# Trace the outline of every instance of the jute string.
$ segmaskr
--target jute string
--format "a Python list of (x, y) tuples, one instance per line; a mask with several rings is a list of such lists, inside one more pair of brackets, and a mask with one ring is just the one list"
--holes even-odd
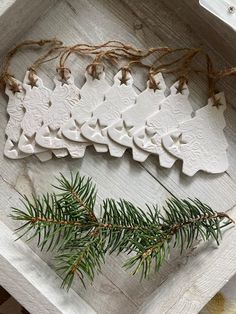
[[(111, 40), (99, 45), (81, 43), (71, 46), (65, 46), (59, 39), (48, 39), (44, 40), (27, 40), (17, 45), (7, 53), (3, 62), (0, 77), (0, 82), (2, 89), (6, 84), (15, 92), (19, 91), (19, 87), (14, 79), (14, 75), (10, 73), (9, 69), (13, 58), (17, 52), (25, 48), (44, 47), (48, 45), (52, 46), (30, 66), (28, 80), (32, 87), (36, 85), (35, 74), (42, 64), (46, 63), (52, 60), (59, 59), (59, 63), (57, 70), (62, 80), (66, 80), (71, 70), (65, 65), (71, 54), (76, 54), (82, 56), (91, 56), (94, 60), (88, 65), (87, 70), (94, 79), (99, 79), (100, 68), (104, 69), (104, 62), (107, 61), (112, 64), (118, 65), (122, 59), (128, 60), (127, 64), (121, 68), (122, 74), (121, 84), (126, 84), (128, 74), (133, 66), (139, 66), (148, 69), (148, 73), (149, 87), (155, 90), (159, 88), (159, 82), (156, 82), (154, 76), (160, 72), (167, 74), (174, 74), (179, 81), (179, 86), (176, 92), (182, 92), (184, 86), (188, 81), (191, 72), (201, 73), (205, 75), (208, 81), (209, 97), (212, 97), (214, 104), (218, 104), (215, 95), (216, 85), (218, 81), (232, 75), (236, 75), (236, 67), (229, 68), (217, 71), (215, 69), (213, 63), (208, 54), (199, 48), (181, 48), (161, 47), (151, 48), (143, 50), (117, 40)], [(191, 66), (196, 55), (206, 57), (206, 69), (195, 69)], [(150, 65), (146, 64), (146, 60), (154, 54), (158, 54), (157, 60)], [(168, 59), (172, 57), (171, 61)]]
[(48, 44), (55, 46), (58, 46), (62, 44), (62, 42), (56, 39), (49, 39), (45, 40), (41, 40), (37, 41), (33, 40), (27, 40), (17, 45), (11, 50), (8, 52), (4, 59), (1, 70), (0, 79), (0, 87), (3, 89), (7, 84), (13, 92), (17, 92), (19, 91), (19, 87), (14, 78), (14, 74), (13, 76), (9, 71), (10, 66), (12, 58), (16, 55), (16, 53), (23, 49), (28, 48), (39, 47), (43, 47)]

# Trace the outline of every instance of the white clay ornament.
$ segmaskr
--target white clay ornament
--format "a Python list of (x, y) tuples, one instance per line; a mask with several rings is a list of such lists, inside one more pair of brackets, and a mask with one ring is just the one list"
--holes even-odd
[[(7, 138), (4, 149), (4, 155), (11, 159), (19, 159), (24, 158), (30, 155), (32, 155), (32, 151), (28, 153), (23, 151), (19, 149), (19, 143), (22, 133), (22, 120), (24, 119), (25, 113), (24, 101), (25, 95), (25, 90), (22, 83), (18, 80), (14, 79), (17, 85), (18, 85), (19, 91), (13, 92), (7, 84), (5, 91), (9, 98), (8, 104), (7, 111), (9, 115), (9, 120), (5, 131)], [(51, 153), (47, 151), (42, 151), (44, 152), (39, 152), (35, 154), (41, 161), (45, 161), (51, 159)], [(34, 144), (34, 139), (32, 141)]]
[(161, 166), (167, 168), (171, 168), (177, 159), (176, 157), (171, 154), (163, 147), (162, 142), (162, 136), (168, 133), (177, 128), (180, 122), (190, 119), (192, 111), (192, 107), (188, 100), (189, 92), (188, 86), (185, 83), (181, 92), (179, 90), (179, 80), (171, 86), (170, 90), (170, 94), (160, 105), (161, 109), (154, 114), (148, 118), (144, 127), (134, 135), (134, 141), (137, 146), (149, 153), (159, 155), (159, 161)]
[(197, 171), (202, 170), (209, 173), (221, 173), (227, 170), (228, 166), (228, 161), (226, 152), (228, 145), (223, 131), (226, 125), (224, 114), (226, 107), (226, 103), (224, 93), (222, 92), (215, 95), (219, 105), (218, 106), (214, 105), (213, 100), (209, 99), (207, 105), (196, 111), (196, 115), (191, 119), (179, 124), (179, 127), (162, 138), (162, 142), (165, 149), (175, 157), (180, 159), (183, 161), (183, 165), (182, 169), (183, 173), (189, 176), (193, 176)]
[(170, 169), (177, 159), (181, 159), (183, 163), (182, 172), (190, 177), (200, 170), (210, 173), (222, 173), (228, 169), (227, 149), (228, 145), (223, 131), (226, 125), (224, 114), (226, 103), (223, 93), (216, 94), (217, 106), (210, 98), (207, 105), (196, 111), (196, 115), (192, 118), (192, 107), (188, 100), (189, 92), (186, 83), (180, 91), (178, 80), (170, 89), (171, 93), (168, 97), (164, 96), (166, 86), (161, 74), (156, 74), (155, 79), (159, 84), (158, 89), (154, 90), (147, 83), (147, 88), (137, 96), (133, 88), (133, 79), (130, 72), (126, 72), (125, 80), (122, 70), (115, 75), (113, 86), (109, 86), (105, 79), (105, 73), (101, 72), (99, 78), (94, 78), (86, 72), (86, 81), (81, 90), (77, 88), (71, 75), (63, 82), (59, 79), (54, 79), (55, 87), (53, 91), (46, 88), (40, 78), (34, 74), (35, 86), (29, 85), (27, 72), (23, 84), (14, 78), (19, 90), (15, 92), (8, 84), (6, 88), (6, 93), (9, 97), (7, 109), (9, 119), (6, 129), (6, 141), (3, 153), (9, 158), (18, 159), (34, 154), (42, 161), (50, 159), (53, 153), (58, 157), (63, 157), (69, 154), (75, 158), (83, 157), (87, 146), (93, 144), (98, 152), (109, 151), (112, 156), (121, 157), (127, 147), (131, 147), (134, 160), (144, 161), (150, 153), (159, 155), (160, 165)]
[(79, 89), (74, 85), (74, 79), (71, 74), (64, 83), (62, 80), (56, 78), (54, 79), (55, 87), (51, 95), (50, 100), (50, 106), (46, 114), (43, 119), (43, 124), (37, 132), (36, 137), (36, 141), (39, 145), (49, 149), (65, 149), (59, 152), (59, 156), (63, 157), (67, 154), (66, 149), (70, 153), (71, 157), (76, 158), (82, 157), (85, 151), (84, 147), (79, 151), (77, 143), (71, 141), (66, 138), (62, 133), (62, 128), (65, 123), (70, 119), (70, 113), (73, 107), (77, 105), (79, 101), (80, 93)]
[[(41, 161), (45, 161), (52, 158), (52, 153), (48, 151), (44, 148), (38, 145), (35, 141), (35, 137), (36, 133), (42, 124), (43, 117), (47, 111), (49, 106), (49, 102), (51, 91), (44, 86), (42, 81), (37, 75), (33, 74), (35, 82), (35, 86), (31, 86), (29, 83), (29, 71), (27, 71), (24, 79), (23, 86), (25, 93), (23, 101), (25, 112), (24, 116), (21, 122), (21, 126), (22, 132), (20, 137), (18, 146), (21, 151), (28, 154), (38, 154)], [(40, 154), (38, 153), (43, 153), (45, 154)]]
[[(108, 148), (111, 156), (120, 157), (124, 154), (126, 147), (115, 142), (109, 137), (107, 131), (109, 126), (115, 121), (121, 117), (122, 112), (130, 106), (134, 104), (137, 96), (133, 88), (133, 79), (129, 71), (125, 71), (125, 78), (123, 71), (121, 70), (114, 76), (114, 82), (113, 86), (109, 89), (105, 96), (105, 101), (101, 104), (94, 110), (91, 118), (83, 125), (81, 129), (82, 135), (91, 141), (99, 144), (103, 151)], [(98, 151), (97, 147), (94, 148)]]
[(19, 91), (15, 92), (11, 89), (9, 85), (6, 85), (5, 92), (8, 97), (7, 112), (9, 115), (9, 120), (5, 132), (7, 138), (5, 144), (4, 151), (4, 155), (9, 158), (14, 159), (21, 159), (29, 155), (19, 150), (18, 145), (21, 133), (21, 122), (24, 116), (24, 110), (23, 101), (25, 92), (23, 88), (22, 83), (15, 79), (14, 80), (17, 85), (18, 85)]
[(149, 80), (147, 83), (147, 88), (137, 96), (136, 103), (129, 107), (124, 111), (122, 113), (121, 118), (117, 119), (108, 129), (108, 133), (111, 138), (116, 142), (124, 146), (132, 148), (133, 159), (141, 162), (145, 161), (149, 154), (149, 153), (145, 151), (136, 145), (133, 140), (133, 136), (141, 129), (142, 129), (145, 124), (146, 119), (155, 112), (159, 111), (160, 102), (165, 98), (164, 94), (166, 87), (162, 74), (159, 73), (152, 77), (155, 80), (157, 89), (149, 88)]
[[(85, 138), (81, 133), (81, 128), (85, 122), (91, 118), (93, 110), (100, 104), (104, 101), (105, 93), (110, 89), (110, 85), (108, 83), (105, 78), (105, 72), (103, 71), (99, 74), (97, 78), (93, 78), (87, 71), (85, 73), (86, 81), (82, 88), (81, 87), (80, 96), (81, 98), (76, 106), (73, 107), (70, 114), (71, 118), (64, 124), (61, 130), (64, 136), (68, 139), (72, 141), (78, 142), (77, 146), (80, 150), (82, 145), (86, 150), (86, 146), (91, 145), (91, 141)], [(99, 150), (99, 144), (94, 144)]]

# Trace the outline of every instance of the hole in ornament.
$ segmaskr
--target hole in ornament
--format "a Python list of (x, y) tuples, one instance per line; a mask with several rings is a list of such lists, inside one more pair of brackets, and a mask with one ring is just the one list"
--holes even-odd
[(123, 75), (120, 79), (119, 77), (120, 83), (120, 85), (127, 85), (127, 83), (129, 80), (130, 79), (124, 76)]
[(33, 89), (35, 87), (39, 87), (38, 83), (37, 85), (37, 80), (34, 81), (30, 83), (31, 89)]
[(68, 85), (69, 85), (68, 80), (67, 78), (60, 78), (59, 80), (61, 84), (61, 86)]
[(48, 103), (48, 107), (51, 107), (52, 106), (52, 102), (50, 100)]

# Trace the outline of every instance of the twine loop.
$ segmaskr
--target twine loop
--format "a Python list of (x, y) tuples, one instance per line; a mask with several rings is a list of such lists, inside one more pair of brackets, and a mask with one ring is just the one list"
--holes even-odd
[[(160, 89), (160, 83), (154, 79), (157, 73), (171, 74), (177, 76), (179, 84), (176, 92), (183, 93), (184, 85), (188, 83), (190, 72), (203, 74), (207, 77), (208, 83), (208, 91), (209, 95), (213, 100), (213, 105), (219, 106), (219, 104), (215, 96), (216, 90), (216, 85), (220, 80), (230, 76), (236, 76), (236, 67), (228, 68), (217, 71), (214, 68), (213, 63), (208, 54), (204, 52), (201, 48), (189, 48), (153, 47), (143, 50), (117, 40), (111, 40), (99, 45), (91, 44), (79, 43), (73, 46), (64, 46), (62, 41), (52, 37), (53, 39), (27, 40), (17, 45), (6, 54), (4, 61), (1, 67), (0, 78), (0, 87), (3, 89), (7, 84), (14, 93), (20, 92), (20, 87), (16, 80), (9, 70), (12, 59), (18, 51), (27, 48), (41, 48), (49, 44), (49, 49), (32, 64), (28, 69), (28, 77), (29, 83), (32, 87), (37, 86), (37, 79), (35, 75), (42, 64), (59, 58), (59, 64), (56, 69), (57, 72), (60, 76), (62, 81), (66, 82), (72, 72), (66, 64), (70, 55), (75, 54), (81, 56), (90, 56), (94, 60), (88, 65), (86, 69), (93, 79), (99, 79), (105, 67), (103, 63), (108, 62), (117, 66), (120, 60), (128, 60), (128, 64), (120, 69), (122, 73), (120, 81), (127, 86), (128, 77), (128, 73), (131, 73), (131, 66), (138, 66), (148, 69), (148, 74), (149, 88), (155, 90)], [(192, 63), (196, 56), (203, 56), (206, 60), (206, 67), (203, 69), (194, 69)], [(157, 53), (158, 55), (157, 59), (150, 65), (146, 62)]]
[(56, 70), (60, 77), (63, 82), (66, 82), (68, 79), (71, 73), (71, 71), (68, 67), (58, 66), (56, 69)]

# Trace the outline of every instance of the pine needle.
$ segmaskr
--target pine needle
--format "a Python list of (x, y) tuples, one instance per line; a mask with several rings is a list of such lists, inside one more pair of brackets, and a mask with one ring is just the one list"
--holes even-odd
[(43, 250), (51, 251), (56, 249), (56, 267), (63, 277), (62, 286), (69, 289), (76, 274), (85, 286), (84, 277), (93, 282), (96, 273), (99, 272), (107, 254), (124, 252), (128, 254), (132, 253), (132, 257), (127, 259), (124, 265), (125, 269), (132, 270), (132, 274), (141, 273), (141, 279), (149, 277), (153, 269), (159, 270), (168, 257), (171, 247), (178, 247), (181, 254), (184, 250), (192, 246), (195, 240), (199, 239), (206, 241), (213, 239), (218, 245), (222, 236), (221, 229), (234, 222), (226, 213), (219, 213), (214, 211), (207, 205), (196, 199), (189, 199), (185, 200), (174, 198), (168, 200), (161, 213), (157, 205), (151, 207), (147, 205), (144, 210), (125, 200), (106, 199), (102, 202), (100, 218), (96, 216), (95, 210), (97, 190), (91, 178), (86, 178), (78, 173), (68, 179), (61, 174), (57, 181), (56, 189), (58, 193), (46, 194), (38, 197), (34, 196), (30, 199), (23, 195), (22, 202), (23, 209), (14, 208), (11, 217), (15, 220), (24, 222), (17, 230), (20, 238), (26, 234), (30, 235), (29, 241), (37, 237), (37, 245)]

